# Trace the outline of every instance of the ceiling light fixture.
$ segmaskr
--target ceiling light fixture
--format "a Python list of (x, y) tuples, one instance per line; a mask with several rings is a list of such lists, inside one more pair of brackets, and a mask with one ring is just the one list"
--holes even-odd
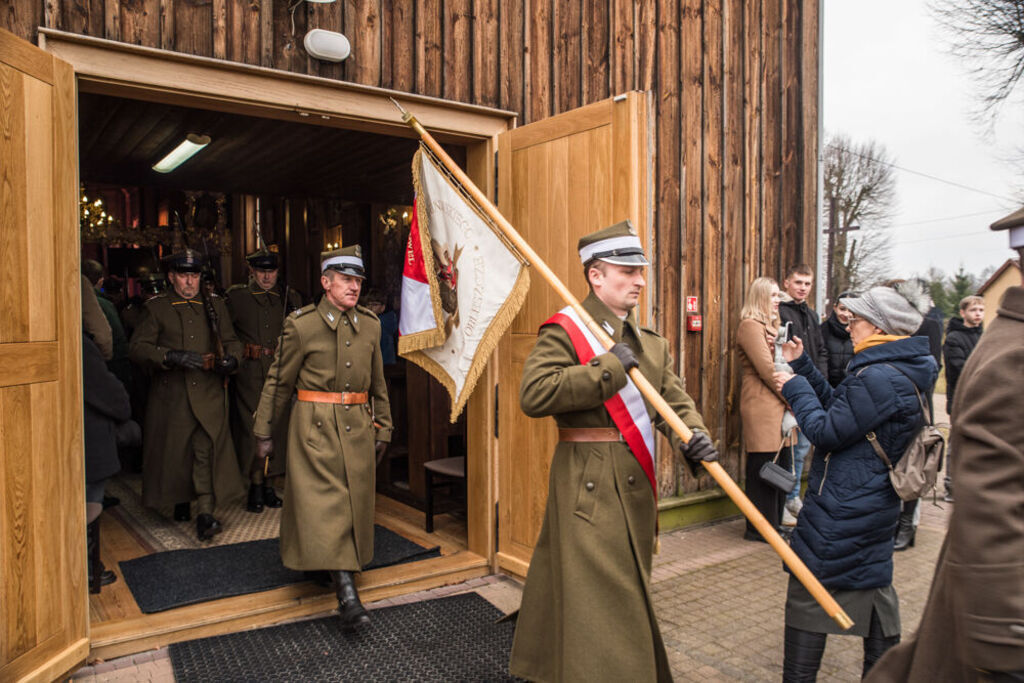
[(198, 135), (190, 133), (186, 137), (177, 147), (152, 167), (156, 171), (160, 173), (169, 173), (186, 161), (210, 143), (210, 137), (205, 135)]

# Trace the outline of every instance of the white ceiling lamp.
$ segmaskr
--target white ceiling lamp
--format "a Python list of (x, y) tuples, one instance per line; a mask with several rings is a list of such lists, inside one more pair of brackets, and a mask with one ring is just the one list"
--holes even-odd
[(351, 47), (347, 37), (340, 33), (317, 28), (311, 30), (305, 35), (303, 43), (306, 51), (309, 55), (321, 60), (331, 62), (340, 62), (346, 59), (351, 53)]
[(190, 133), (186, 137), (177, 147), (152, 167), (156, 171), (160, 173), (169, 173), (186, 161), (209, 144), (211, 140), (210, 136), (202, 135), (198, 135)]

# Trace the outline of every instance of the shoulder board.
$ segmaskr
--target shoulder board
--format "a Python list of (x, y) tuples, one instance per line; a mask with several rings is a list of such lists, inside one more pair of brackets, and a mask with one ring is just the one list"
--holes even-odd
[(642, 332), (651, 334), (658, 337), (661, 337), (660, 333), (655, 329), (644, 325), (639, 325)]
[(210, 296), (210, 298), (215, 299), (221, 298), (221, 295), (215, 292), (211, 292), (208, 296)]
[(296, 310), (289, 314), (289, 317), (293, 319), (300, 317), (300, 316), (313, 310), (316, 308), (315, 304), (310, 304), (306, 306)]
[(230, 293), (234, 291), (243, 290), (248, 290), (248, 285), (240, 283), (232, 285), (228, 288), (227, 293)]
[(143, 302), (144, 307), (148, 306), (151, 304), (166, 300), (167, 300), (167, 293), (160, 293)]
[(356, 310), (361, 313), (379, 322), (379, 318), (369, 309), (361, 305), (356, 304)]

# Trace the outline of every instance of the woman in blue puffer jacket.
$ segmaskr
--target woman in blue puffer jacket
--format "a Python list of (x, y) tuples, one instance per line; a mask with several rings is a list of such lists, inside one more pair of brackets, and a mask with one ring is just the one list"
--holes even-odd
[(877, 286), (861, 296), (843, 300), (853, 314), (848, 327), (855, 350), (845, 379), (833, 389), (796, 341), (784, 353), (796, 374), (777, 372), (774, 380), (794, 412), (800, 428), (816, 448), (804, 504), (792, 537), (792, 548), (856, 623), (850, 631), (841, 631), (797, 580), (790, 578), (786, 607), (784, 681), (815, 681), (828, 632), (864, 637), (863, 675), (886, 650), (900, 641), (898, 598), (893, 587), (893, 538), (900, 512), (900, 501), (890, 483), (887, 469), (865, 436), (872, 431), (895, 464), (925, 420), (915, 390), (930, 395), (938, 372), (926, 338), (908, 336), (918, 329), (930, 301), (913, 283), (901, 283), (902, 290)]

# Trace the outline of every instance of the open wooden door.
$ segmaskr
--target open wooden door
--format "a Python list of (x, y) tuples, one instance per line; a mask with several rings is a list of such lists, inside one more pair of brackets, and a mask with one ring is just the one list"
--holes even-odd
[(53, 680), (85, 661), (89, 650), (87, 606), (80, 338), (80, 294), (75, 91), (74, 74), (70, 65), (0, 29), (0, 327), (0, 576), (0, 680)]
[[(580, 299), (588, 292), (576, 246), (579, 236), (630, 218), (646, 244), (648, 169), (646, 94), (631, 92), (503, 133), (499, 137), (499, 205), (501, 212)], [(523, 365), (534, 343), (539, 326), (565, 304), (541, 278), (535, 275), (526, 301), (499, 350), (498, 414), (499, 568), (525, 577), (542, 521), (547, 492), (549, 465), (557, 439), (553, 419), (529, 419), (519, 409), (518, 394)]]

